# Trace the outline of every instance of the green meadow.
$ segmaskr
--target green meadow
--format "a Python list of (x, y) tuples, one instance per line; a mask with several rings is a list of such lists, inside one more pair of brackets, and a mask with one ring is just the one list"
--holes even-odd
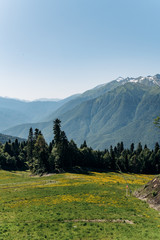
[(42, 177), (30, 176), (30, 172), (9, 172), (1, 170), (0, 173), (0, 240), (33, 240), (46, 239), (53, 240), (89, 239), (126, 240), (131, 239), (144, 240), (142, 239), (155, 240), (160, 239), (160, 217), (159, 212), (149, 207), (147, 203), (136, 198), (130, 192), (126, 185), (128, 184), (132, 193), (155, 177), (151, 175), (126, 174), (114, 173), (102, 173), (90, 172), (86, 174), (76, 174), (68, 173), (47, 175)]

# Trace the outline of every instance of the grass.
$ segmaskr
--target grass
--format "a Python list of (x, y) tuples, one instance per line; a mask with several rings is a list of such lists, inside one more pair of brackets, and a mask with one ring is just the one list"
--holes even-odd
[(147, 203), (135, 198), (133, 195), (126, 197), (126, 179), (132, 191), (140, 187), (155, 177), (150, 175), (125, 174), (125, 180), (121, 174), (115, 173), (99, 173), (91, 172), (88, 174), (74, 174), (68, 173), (39, 177), (31, 177), (29, 172), (8, 172), (0, 170), (0, 240), (32, 240), (47, 239), (51, 240), (92, 239), (123, 240), (141, 239), (156, 240), (160, 238), (160, 215), (156, 210), (149, 208)]

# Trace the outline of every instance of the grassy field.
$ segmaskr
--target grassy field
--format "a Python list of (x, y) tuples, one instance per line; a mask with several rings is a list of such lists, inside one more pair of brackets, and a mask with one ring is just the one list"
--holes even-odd
[(142, 186), (155, 176), (145, 175), (125, 174), (125, 179), (121, 174), (115, 173), (99, 173), (91, 172), (88, 174), (74, 174), (68, 173), (39, 177), (31, 177), (29, 172), (8, 172), (0, 170), (0, 240), (21, 240), (58, 239), (62, 240), (81, 239), (103, 239), (130, 240), (135, 239), (140, 240), (147, 239), (149, 240), (160, 239), (160, 216), (158, 211), (149, 208), (148, 204), (137, 199), (133, 195), (126, 197), (126, 178), (132, 191)]

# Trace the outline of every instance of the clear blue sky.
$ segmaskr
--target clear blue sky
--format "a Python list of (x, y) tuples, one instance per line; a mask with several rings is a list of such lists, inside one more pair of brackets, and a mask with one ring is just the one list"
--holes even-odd
[(120, 76), (125, 77), (130, 76), (134, 77), (160, 74), (160, 0), (54, 0), (0, 0), (0, 96), (5, 96), (23, 99), (52, 98), (63, 98), (72, 94), (82, 92), (95, 86), (112, 80)]

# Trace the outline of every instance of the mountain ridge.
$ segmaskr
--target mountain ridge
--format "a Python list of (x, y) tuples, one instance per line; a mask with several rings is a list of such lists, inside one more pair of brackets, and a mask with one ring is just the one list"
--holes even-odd
[[(110, 146), (111, 144), (116, 145), (118, 141), (123, 141), (127, 146), (133, 142), (137, 145), (140, 140), (143, 144), (147, 143), (149, 147), (153, 147), (155, 143), (159, 138), (157, 131), (153, 125), (153, 121), (160, 111), (160, 88), (154, 82), (149, 79), (145, 80), (145, 85), (138, 82), (126, 82), (125, 84), (123, 79), (115, 86), (116, 80), (110, 83), (110, 90), (106, 90), (107, 86), (100, 86), (104, 89), (99, 90), (105, 93), (101, 95), (98, 93), (94, 94), (95, 89), (92, 89), (89, 93), (88, 99), (83, 101), (64, 112), (56, 116), (60, 118), (62, 122), (62, 127), (66, 133), (69, 139), (73, 138), (77, 144), (81, 144), (85, 140), (87, 140), (88, 145), (97, 148), (102, 149)], [(29, 127), (32, 126), (33, 128), (38, 127), (44, 135), (47, 141), (51, 141), (53, 138), (52, 128), (53, 128), (53, 118), (52, 120), (36, 124), (32, 124), (22, 125), (5, 131), (5, 133), (17, 133), (21, 134), (23, 132), (24, 135), (18, 135), (27, 137)], [(96, 95), (99, 97), (91, 98)], [(148, 84), (148, 81), (153, 84)], [(86, 92), (82, 95), (85, 96)], [(160, 79), (158, 75), (157, 79)]]

